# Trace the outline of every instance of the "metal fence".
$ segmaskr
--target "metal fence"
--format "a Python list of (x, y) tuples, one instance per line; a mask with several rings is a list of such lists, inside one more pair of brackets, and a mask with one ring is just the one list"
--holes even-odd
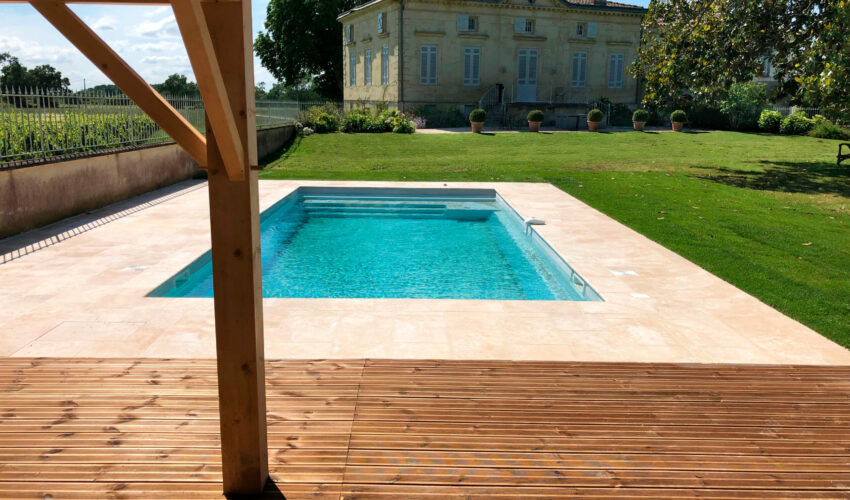
[(816, 116), (814, 115), (822, 114), (820, 108), (815, 108), (792, 106), (778, 106), (774, 105), (771, 109), (778, 112), (784, 116), (787, 116), (795, 112), (802, 112), (811, 117)]
[[(125, 95), (86, 91), (77, 93), (34, 89), (0, 89), (0, 163), (14, 162), (109, 149), (135, 147), (172, 142), (171, 138)], [(293, 123), (301, 111), (324, 103), (279, 101), (256, 101), (257, 128), (266, 128)], [(168, 102), (195, 127), (203, 133), (205, 129), (203, 100), (196, 96), (164, 96)]]

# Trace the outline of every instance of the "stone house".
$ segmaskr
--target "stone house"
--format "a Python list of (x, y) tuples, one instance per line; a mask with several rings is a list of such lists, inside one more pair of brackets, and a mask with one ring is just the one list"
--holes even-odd
[(373, 0), (337, 16), (343, 30), (345, 78), (344, 99), (348, 107), (385, 103), (390, 107), (411, 111), (425, 107), (438, 108), (455, 107), (464, 113), (476, 106), (516, 108), (547, 107), (558, 113), (571, 107), (582, 108), (597, 98), (606, 97), (616, 103), (637, 103), (640, 99), (640, 86), (625, 70), (635, 57), (641, 34), (641, 21), (647, 10), (638, 6), (602, 0)]

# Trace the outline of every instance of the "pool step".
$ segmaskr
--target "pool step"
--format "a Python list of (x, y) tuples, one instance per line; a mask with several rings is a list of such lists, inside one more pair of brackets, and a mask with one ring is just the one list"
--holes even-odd
[(302, 200), (302, 208), (309, 217), (368, 217), (391, 218), (419, 218), (474, 220), (486, 219), (494, 211), (494, 207), (483, 203), (455, 202), (416, 200), (407, 201), (401, 200), (343, 200), (316, 198)]

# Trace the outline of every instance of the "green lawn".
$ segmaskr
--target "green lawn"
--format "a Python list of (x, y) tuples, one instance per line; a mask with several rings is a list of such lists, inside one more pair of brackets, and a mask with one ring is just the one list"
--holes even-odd
[(692, 133), (633, 133), (593, 134), (397, 135), (315, 135), (296, 142), (261, 173), (261, 178), (298, 179), (494, 181), (549, 182), (685, 257), (846, 347), (850, 345), (850, 167), (834, 166), (838, 142), (811, 138), (723, 132)]

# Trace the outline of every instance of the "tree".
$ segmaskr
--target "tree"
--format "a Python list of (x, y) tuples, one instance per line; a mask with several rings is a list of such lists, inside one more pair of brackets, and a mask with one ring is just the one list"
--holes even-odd
[(153, 84), (154, 89), (161, 93), (177, 96), (178, 95), (184, 95), (195, 96), (199, 95), (199, 90), (196, 83), (188, 81), (187, 76), (175, 73), (167, 77), (163, 83), (157, 84)]
[(67, 90), (70, 85), (70, 81), (66, 78), (62, 76), (61, 72), (49, 65), (41, 65), (29, 70), (19, 62), (18, 58), (3, 52), (0, 56), (0, 64), (4, 64), (0, 69), (0, 88), (33, 88), (43, 90)]
[(262, 64), (279, 80), (291, 87), (297, 87), (312, 79), (316, 91), (326, 98), (341, 99), (343, 94), (342, 27), (336, 18), (340, 13), (357, 5), (357, 0), (271, 0), (268, 5), (264, 31), (260, 32), (256, 38), (254, 48)]
[(645, 99), (648, 104), (661, 104), (674, 99), (686, 88), (698, 100), (716, 105), (733, 84), (751, 81), (768, 59), (773, 66), (778, 84), (778, 94), (791, 96), (796, 103), (822, 107), (833, 114), (847, 113), (850, 103), (850, 36), (850, 9), (845, 0), (652, 0), (643, 25), (642, 45), (638, 50), (638, 57), (630, 69), (632, 76), (644, 78), (646, 83)]

